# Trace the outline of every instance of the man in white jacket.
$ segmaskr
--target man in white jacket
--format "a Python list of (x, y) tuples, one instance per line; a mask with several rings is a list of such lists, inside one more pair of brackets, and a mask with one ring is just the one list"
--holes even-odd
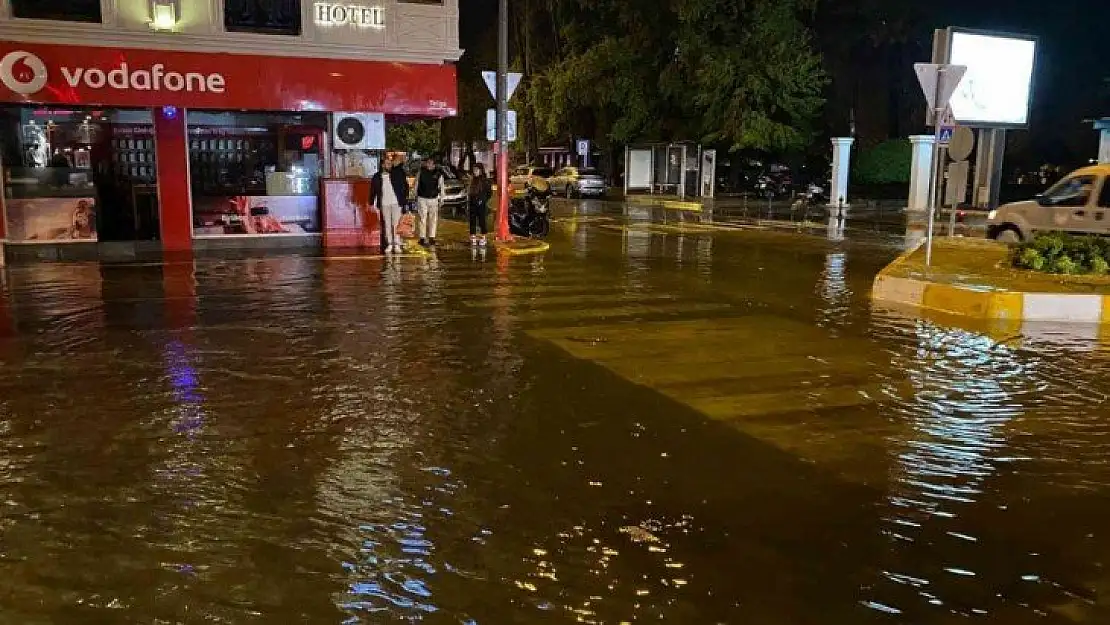
[(381, 212), (384, 243), (383, 252), (388, 253), (399, 253), (403, 251), (396, 231), (402, 214), (404, 204), (408, 199), (409, 187), (403, 164), (403, 159), (399, 158), (395, 162), (385, 161), (383, 165), (383, 170), (378, 172), (373, 178), (371, 184), (371, 191), (374, 202)]

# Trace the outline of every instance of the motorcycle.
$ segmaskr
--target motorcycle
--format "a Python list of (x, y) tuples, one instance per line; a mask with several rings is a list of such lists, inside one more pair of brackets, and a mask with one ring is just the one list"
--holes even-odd
[(553, 191), (547, 181), (540, 178), (535, 178), (526, 183), (524, 195), (520, 198), (513, 199), (510, 205), (509, 218), (510, 233), (516, 236), (535, 238), (545, 238), (550, 230), (550, 199)]

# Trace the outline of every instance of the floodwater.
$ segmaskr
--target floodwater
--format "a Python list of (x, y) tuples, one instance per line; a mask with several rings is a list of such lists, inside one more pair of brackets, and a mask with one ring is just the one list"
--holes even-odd
[(1009, 337), (872, 308), (867, 295), (875, 273), (901, 251), (902, 238), (818, 229), (804, 234), (675, 223), (675, 215), (568, 204), (545, 256), (509, 258), (448, 246), (433, 258), (207, 258), (161, 265), (36, 264), (4, 269), (0, 321), (0, 623), (635, 623), (810, 625), (987, 623), (1110, 623), (1110, 409), (1110, 358), (1093, 331), (1065, 328)]

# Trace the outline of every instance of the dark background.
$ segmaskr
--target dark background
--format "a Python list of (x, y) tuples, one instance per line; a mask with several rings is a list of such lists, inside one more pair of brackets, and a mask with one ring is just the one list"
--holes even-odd
[[(862, 146), (924, 132), (924, 100), (912, 69), (912, 63), (930, 61), (932, 32), (937, 27), (954, 26), (1032, 35), (1040, 40), (1029, 131), (1010, 131), (1006, 167), (1035, 167), (1045, 162), (1069, 166), (1082, 164), (1097, 153), (1097, 136), (1088, 120), (1110, 114), (1110, 0), (934, 0), (930, 2), (898, 0), (818, 0), (818, 7), (809, 23), (830, 79), (822, 126), (826, 135), (840, 135), (853, 130)], [(459, 68), (459, 81), (480, 81), (478, 64), (493, 69), (496, 51), (496, 0), (460, 0), (460, 43), (467, 52)], [(510, 1), (511, 12), (521, 5)], [(483, 109), (492, 101), (480, 102)]]

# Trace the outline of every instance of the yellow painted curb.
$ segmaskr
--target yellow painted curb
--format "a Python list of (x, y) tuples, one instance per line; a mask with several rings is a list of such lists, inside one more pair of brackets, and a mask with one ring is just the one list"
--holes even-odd
[[(1063, 293), (1045, 293), (979, 288), (966, 285), (932, 282), (927, 279), (887, 275), (885, 270), (875, 278), (871, 297), (875, 302), (909, 306), (934, 312), (981, 320), (1005, 322), (1020, 322), (1024, 320), (1110, 324), (1110, 295)], [(1091, 310), (1091, 296), (1101, 298), (1093, 305), (1098, 310)]]
[(670, 210), (698, 212), (703, 211), (703, 205), (699, 202), (691, 202), (676, 200), (667, 200), (663, 199), (638, 196), (631, 196), (627, 199), (632, 203), (642, 205), (655, 206)]
[(544, 253), (550, 249), (550, 245), (546, 241), (528, 240), (524, 240), (525, 245), (513, 244), (517, 242), (495, 242), (494, 247), (500, 253), (515, 256), (536, 254), (540, 254)]

